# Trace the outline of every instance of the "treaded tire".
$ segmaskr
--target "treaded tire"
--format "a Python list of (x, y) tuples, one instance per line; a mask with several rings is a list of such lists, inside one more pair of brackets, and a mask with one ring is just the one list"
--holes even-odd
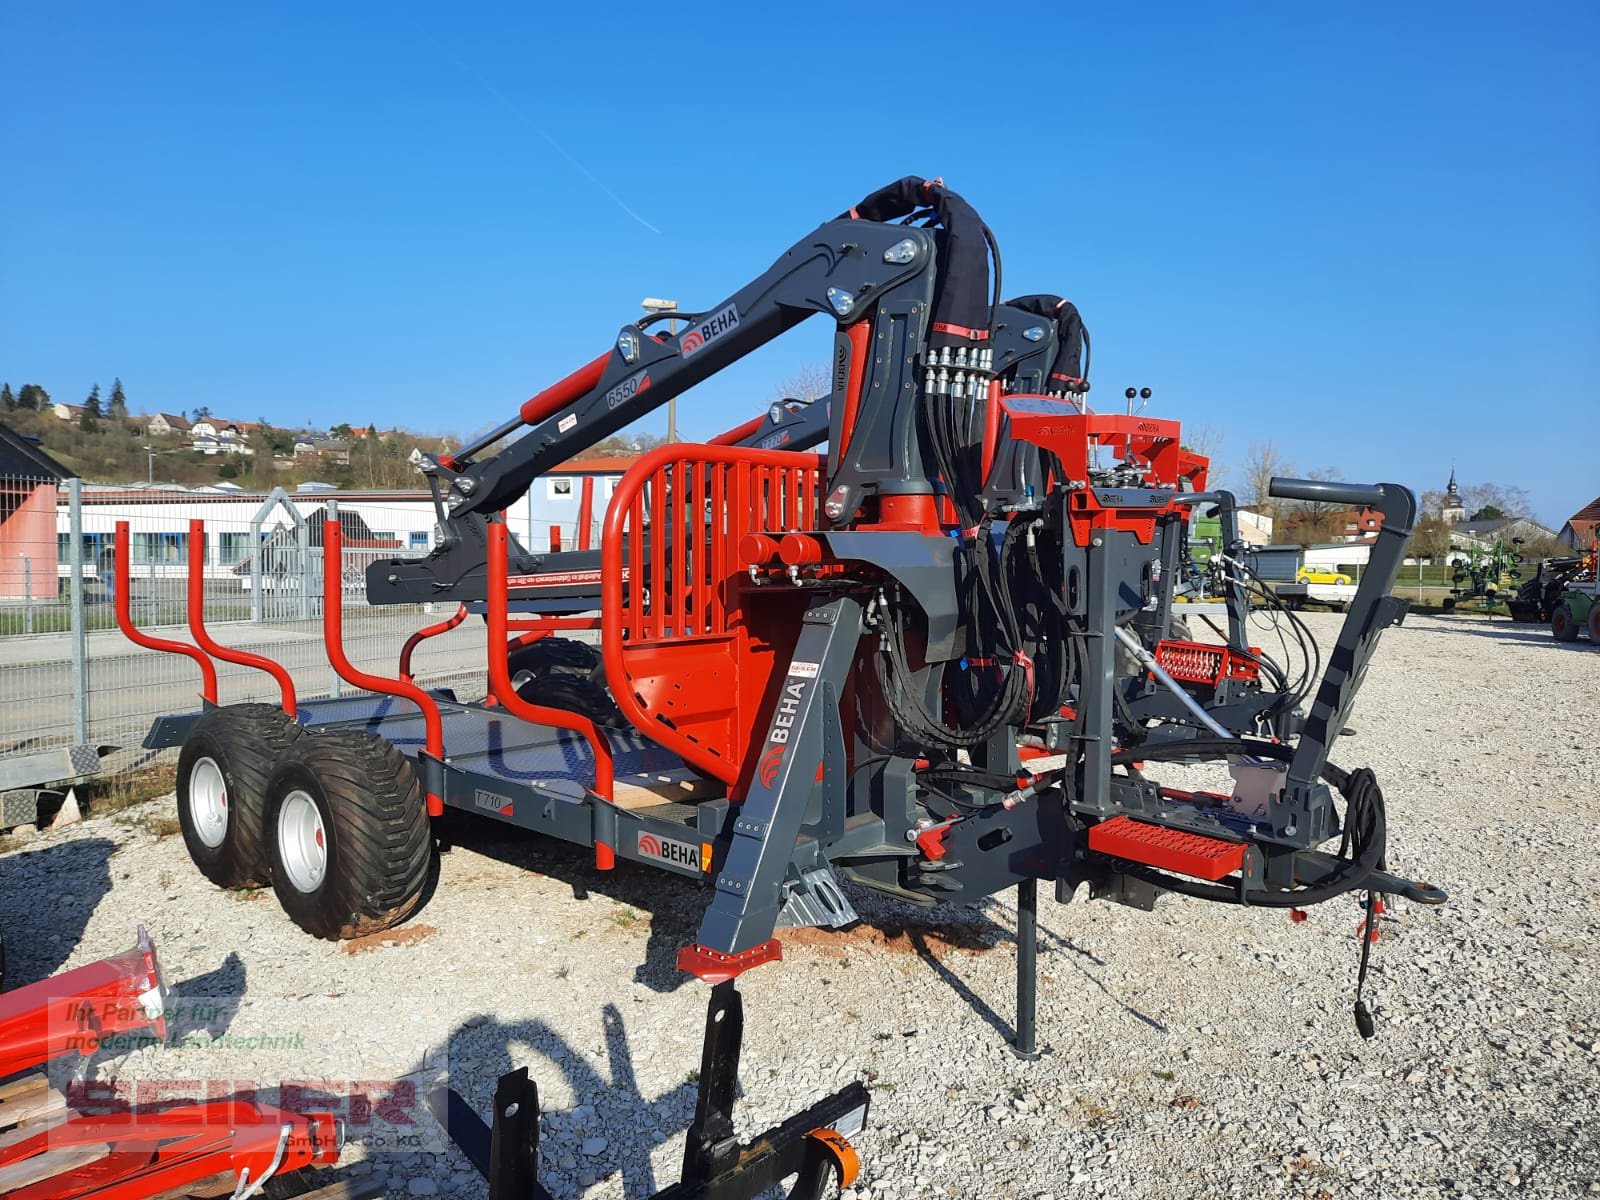
[(513, 680), (524, 674), (530, 676), (517, 687), (517, 694), (528, 702), (579, 714), (602, 726), (621, 729), (627, 726), (606, 684), (601, 656), (598, 648), (571, 639), (544, 637), (532, 643), (513, 649), (508, 655), (508, 673)]
[[(197, 720), (179, 754), (177, 790), (178, 819), (187, 851), (202, 874), (214, 884), (228, 889), (263, 887), (271, 880), (263, 816), (268, 778), (279, 757), (302, 737), (304, 729), (275, 706), (267, 704), (241, 704), (208, 711)], [(205, 788), (220, 784), (221, 828), (195, 810), (217, 809), (206, 802)]]
[(601, 668), (601, 657), (596, 647), (572, 639), (546, 636), (526, 645), (513, 648), (508, 655), (508, 670), (513, 679), (518, 673), (525, 672), (539, 676), (557, 673), (591, 676)]
[[(268, 783), (265, 820), (274, 891), (292, 921), (312, 936), (334, 940), (360, 937), (404, 922), (419, 906), (435, 862), (435, 849), (421, 787), (406, 754), (378, 735), (361, 730), (334, 730), (304, 736), (281, 758)], [(307, 863), (306, 852), (313, 848), (321, 857), (321, 869)], [(301, 837), (308, 824), (315, 826), (315, 838)]]
[(1551, 620), (1551, 633), (1555, 640), (1562, 642), (1568, 642), (1576, 640), (1580, 628), (1570, 607), (1564, 603), (1557, 606), (1553, 612)]
[(1591, 602), (1588, 618), (1587, 627), (1590, 639), (1596, 646), (1600, 646), (1600, 597)]

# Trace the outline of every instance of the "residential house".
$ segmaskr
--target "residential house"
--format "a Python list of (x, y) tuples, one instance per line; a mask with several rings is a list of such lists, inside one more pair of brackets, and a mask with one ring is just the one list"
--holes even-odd
[(84, 410), (83, 406), (57, 402), (52, 404), (51, 408), (54, 415), (62, 420), (76, 423), (81, 420)]
[(195, 451), (208, 455), (228, 454), (233, 455), (249, 455), (254, 453), (253, 448), (248, 445), (244, 429), (240, 424), (219, 418), (209, 418), (192, 423), (190, 429), (191, 446)]
[[(309, 454), (325, 461), (347, 466), (350, 461), (351, 443), (341, 439), (315, 439), (310, 444)], [(301, 456), (301, 443), (296, 444), (296, 455)]]
[(1600, 533), (1600, 497), (1597, 498), (1574, 514), (1563, 526), (1558, 536), (1562, 541), (1576, 550), (1587, 551), (1593, 548)]
[(57, 485), (74, 474), (42, 450), (35, 439), (22, 436), (0, 424), (0, 601), (55, 599), (59, 588), (57, 522)]
[(184, 435), (189, 433), (191, 427), (189, 422), (182, 417), (168, 413), (157, 413), (147, 422), (147, 432), (152, 435)]
[(1374, 543), (1383, 524), (1383, 514), (1378, 510), (1366, 507), (1362, 507), (1338, 514), (1342, 523), (1342, 532), (1336, 535), (1336, 540), (1342, 542), (1359, 542)]

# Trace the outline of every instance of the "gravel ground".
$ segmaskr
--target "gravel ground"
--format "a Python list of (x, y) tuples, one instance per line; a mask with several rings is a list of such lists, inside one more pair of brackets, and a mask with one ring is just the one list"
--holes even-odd
[[(1600, 1006), (1594, 942), (1597, 791), (1594, 705), (1600, 650), (1508, 624), (1416, 616), (1386, 637), (1336, 761), (1376, 769), (1388, 799), (1392, 866), (1450, 889), (1452, 902), (1440, 910), (1404, 905), (1385, 924), (1369, 986), (1380, 1034), (1364, 1043), (1350, 1018), (1360, 912), (1354, 899), (1314, 908), (1307, 921), (1168, 898), (1148, 914), (1105, 903), (1041, 901), (1040, 1062), (1019, 1062), (1006, 1047), (1014, 1005), (1014, 911), (1007, 898), (924, 913), (858, 895), (865, 923), (844, 935), (808, 931), (787, 940), (785, 961), (744, 977), (747, 1024), (741, 1119), (747, 1135), (853, 1079), (867, 1079), (874, 1099), (855, 1198), (968, 1197), (1484, 1197), (1600, 1194)], [(626, 865), (602, 877), (581, 851), (463, 823), (432, 900), (410, 926), (357, 953), (300, 936), (268, 894), (225, 894), (205, 885), (161, 820), (171, 807), (162, 803), (39, 836), (0, 860), (0, 914), (17, 983), (126, 948), (136, 921), (147, 923), (194, 1024), (212, 1029), (206, 1078), (261, 1079), (275, 1073), (339, 1079), (437, 1073), (441, 1060), (481, 1110), (498, 1073), (526, 1063), (542, 1089), (544, 1180), (556, 1197), (642, 1197), (673, 1180), (693, 1105), (705, 991), (671, 969), (706, 897), (688, 884)], [(392, 1194), (479, 1196), (483, 1188), (457, 1152), (371, 1148), (358, 1127), (346, 1161), (392, 1178)], [(267, 1027), (299, 1038), (287, 1054), (227, 1048), (224, 1035)], [(172, 1077), (171, 1051), (143, 1051), (122, 1062), (126, 1073)], [(245, 1006), (222, 1017), (200, 1011), (200, 997), (242, 994)], [(1309, 614), (1317, 636), (1330, 645), (1339, 618)]]

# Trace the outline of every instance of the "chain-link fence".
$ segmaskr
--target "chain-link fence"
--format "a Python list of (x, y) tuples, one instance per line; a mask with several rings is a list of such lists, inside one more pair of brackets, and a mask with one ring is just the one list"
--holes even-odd
[[(362, 669), (393, 676), (404, 641), (415, 629), (442, 619), (423, 605), (368, 607), (364, 571), (374, 559), (425, 554), (433, 542), (434, 510), (424, 494), (194, 492), (100, 487), (69, 481), (0, 478), (0, 716), (0, 787), (48, 782), (16, 778), (25, 758), (72, 747), (136, 746), (156, 716), (198, 708), (199, 674), (191, 659), (134, 647), (118, 629), (115, 548), (118, 522), (128, 524), (127, 606), (132, 623), (163, 638), (192, 643), (189, 622), (198, 613), (217, 642), (272, 658), (288, 667), (301, 697), (337, 695), (342, 687), (323, 648), (324, 520), (338, 519), (344, 541), (339, 586), (347, 654)], [(485, 652), (482, 621), (472, 620), (419, 646), (411, 670), (423, 686), (452, 686), (465, 698), (481, 695)], [(261, 671), (218, 662), (219, 703), (278, 699), (277, 684)], [(531, 537), (526, 517), (517, 535)]]

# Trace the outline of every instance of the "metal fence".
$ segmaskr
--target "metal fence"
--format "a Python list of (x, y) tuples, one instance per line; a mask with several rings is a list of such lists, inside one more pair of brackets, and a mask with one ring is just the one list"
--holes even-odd
[[(199, 673), (189, 658), (137, 648), (116, 625), (114, 547), (117, 522), (128, 523), (129, 610), (133, 623), (172, 640), (191, 642), (190, 562), (201, 572), (199, 614), (217, 642), (271, 657), (287, 666), (302, 697), (337, 695), (341, 687), (323, 644), (323, 519), (339, 519), (344, 541), (339, 589), (347, 654), (360, 669), (393, 675), (404, 640), (417, 628), (441, 619), (429, 606), (367, 606), (364, 568), (375, 558), (424, 553), (432, 540), (433, 511), (422, 497), (170, 492), (0, 477), (0, 786), (25, 786), (55, 778), (18, 779), (29, 758), (45, 771), (53, 751), (138, 744), (156, 715), (198, 708)], [(469, 621), (420, 645), (411, 670), (423, 686), (454, 686), (463, 697), (481, 696), (485, 650), (482, 621)], [(277, 685), (263, 672), (218, 662), (219, 703), (277, 699)]]

